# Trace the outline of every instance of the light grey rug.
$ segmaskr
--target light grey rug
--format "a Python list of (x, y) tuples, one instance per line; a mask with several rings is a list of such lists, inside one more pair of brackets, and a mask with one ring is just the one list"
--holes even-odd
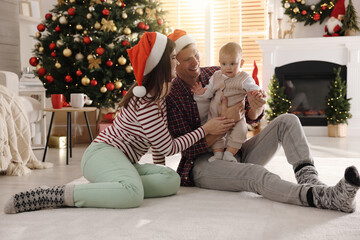
[[(360, 197), (357, 195), (357, 212), (349, 214), (328, 210), (323, 210), (277, 203), (263, 198), (253, 193), (241, 192), (225, 192), (193, 188), (182, 187), (176, 196), (157, 199), (146, 199), (141, 207), (134, 209), (119, 210), (99, 209), (86, 209), (66, 208), (47, 210), (11, 215), (0, 214), (0, 239), (8, 240), (57, 239), (74, 239), (78, 240), (101, 239), (162, 239), (166, 240), (177, 239), (187, 240), (196, 239), (280, 239), (288, 240), (307, 239), (325, 240), (332, 239), (360, 239)], [(317, 158), (316, 163), (322, 180), (328, 184), (335, 184), (343, 175), (345, 168), (350, 165), (356, 165), (360, 167), (360, 159), (350, 158)], [(266, 168), (278, 174), (284, 179), (291, 181), (295, 181), (291, 166), (287, 164), (285, 158), (278, 156)], [(178, 156), (167, 162), (172, 167), (176, 167)], [(81, 184), (85, 179), (78, 179), (74, 181)]]

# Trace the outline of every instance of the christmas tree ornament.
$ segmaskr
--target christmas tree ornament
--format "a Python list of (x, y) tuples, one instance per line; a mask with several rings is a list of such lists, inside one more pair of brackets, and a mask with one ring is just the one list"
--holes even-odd
[(110, 82), (106, 84), (106, 89), (109, 91), (113, 91), (115, 87), (113, 83), (111, 82)]
[(61, 16), (59, 19), (59, 23), (63, 25), (67, 24), (68, 22), (67, 18), (65, 16)]
[(160, 26), (161, 25), (163, 24), (163, 19), (158, 19), (157, 22)]
[(35, 57), (31, 57), (29, 60), (29, 62), (31, 66), (35, 66), (38, 65), (38, 59)]
[(37, 32), (35, 36), (38, 40), (41, 36), (41, 33), (39, 32)]
[(106, 62), (106, 64), (108, 67), (112, 67), (113, 65), (113, 61), (109, 60)]
[(72, 55), (72, 51), (67, 47), (63, 50), (63, 55), (66, 57), (70, 57)]
[(96, 59), (96, 57), (95, 59), (92, 55), (88, 55), (87, 59), (88, 59), (89, 64), (88, 68), (91, 69), (96, 69), (100, 67), (101, 62), (101, 58)]
[(158, 6), (157, 8), (156, 6), (156, 10), (159, 14), (162, 10), (162, 8)]
[(122, 14), (122, 18), (125, 19), (129, 18), (128, 17), (127, 13), (123, 12)]
[(64, 78), (67, 83), (69, 83), (73, 81), (73, 79), (71, 75), (69, 74), (64, 77), (66, 78)]
[(94, 28), (98, 30), (99, 29), (101, 28), (101, 24), (98, 22), (97, 21), (94, 25)]
[(125, 40), (123, 40), (122, 43), (123, 46), (126, 47), (130, 45), (129, 41)]
[(143, 14), (144, 13), (142, 8), (138, 8), (135, 10), (138, 15), (142, 16)]
[(106, 3), (109, 4), (113, 4), (113, 1), (111, 0), (106, 0)]
[(156, 19), (156, 9), (151, 9), (147, 7), (148, 8), (145, 8), (146, 15), (146, 19), (150, 20), (151, 19)]
[(103, 15), (105, 16), (109, 16), (109, 10), (107, 9), (103, 9), (102, 12)]
[(92, 41), (91, 37), (87, 36), (86, 35), (83, 39), (83, 42), (86, 44), (90, 44)]
[(144, 28), (144, 30), (147, 30), (145, 31), (149, 30), (150, 27), (147, 23)]
[(121, 65), (125, 65), (127, 61), (125, 57), (122, 55), (120, 55), (122, 56), (118, 58), (118, 63)]
[(56, 19), (58, 19), (56, 15), (54, 15), (52, 17), (52, 21), (54, 22), (58, 20)]
[(82, 72), (79, 68), (76, 72), (76, 74), (78, 77), (82, 76), (83, 73)]
[(77, 1), (75, 0), (70, 0), (70, 3), (75, 3)]
[(91, 12), (95, 11), (95, 9), (92, 5), (91, 7), (90, 5), (89, 10)]
[(81, 38), (78, 36), (74, 36), (74, 42), (81, 42)]
[(39, 32), (43, 32), (45, 30), (45, 26), (43, 24), (39, 24), (37, 25), (37, 29)]
[[(83, 32), (83, 35), (87, 35), (88, 33), (87, 29), (86, 31), (85, 29)], [(92, 40), (92, 39), (91, 38), (91, 40)]]
[(97, 86), (98, 83), (97, 83), (96, 79), (93, 78), (90, 83), (92, 86)]
[[(167, 40), (166, 36), (157, 32), (146, 32), (140, 40), (137, 45), (127, 50), (130, 61), (132, 65), (128, 65), (125, 70), (129, 73), (134, 70), (134, 74), (138, 85), (133, 88), (133, 94), (137, 97), (144, 97), (146, 94), (146, 88), (142, 85), (143, 77), (150, 73), (156, 66), (159, 62), (165, 50)], [(138, 50), (141, 49), (142, 51)]]
[(100, 30), (105, 31), (116, 31), (117, 29), (115, 25), (113, 20), (109, 20), (109, 21), (104, 18), (102, 18), (101, 23), (102, 25)]
[(116, 5), (120, 7), (120, 8), (124, 8), (126, 5), (122, 0), (118, 0), (116, 3)]
[(52, 56), (53, 58), (57, 57), (57, 55), (55, 51), (51, 52), (50, 56), (51, 54), (51, 58)]
[(64, 45), (64, 44), (63, 40), (57, 40), (56, 43), (56, 45), (58, 48)]
[(127, 94), (127, 90), (123, 90), (122, 92), (122, 96), (125, 96)]
[(100, 89), (101, 94), (102, 93), (106, 93), (107, 92), (107, 88), (104, 86), (103, 85)]
[(85, 78), (84, 76), (81, 80), (81, 84), (85, 86), (88, 86), (90, 83), (90, 79), (89, 78), (85, 76)]
[(46, 21), (47, 20), (50, 20), (52, 18), (52, 14), (51, 13), (47, 13), (45, 16)]
[(115, 47), (114, 43), (111, 43), (107, 45), (109, 47), (107, 48), (114, 49), (114, 45)]
[(123, 85), (121, 81), (116, 81), (115, 83), (115, 87), (116, 89), (120, 89), (122, 86)]
[(61, 64), (57, 61), (56, 61), (55, 66), (58, 70), (59, 69), (61, 68)]
[(89, 21), (92, 17), (92, 14), (90, 13), (89, 12), (86, 16), (86, 17)]
[(127, 35), (131, 34), (131, 29), (129, 27), (125, 27), (123, 31), (123, 33)]
[(84, 59), (84, 55), (82, 53), (78, 53), (75, 55), (75, 59), (79, 61), (80, 61)]
[(76, 30), (80, 31), (83, 30), (83, 26), (81, 24), (77, 24), (76, 26)]
[(45, 75), (47, 72), (45, 68), (41, 67), (42, 68), (39, 68), (37, 72), (39, 75), (40, 76), (45, 76)]
[(55, 29), (56, 32), (61, 32), (61, 28), (58, 26), (56, 26)]
[(56, 44), (53, 42), (52, 41), (49, 45), (49, 49), (52, 50), (56, 49)]
[(102, 56), (104, 54), (105, 50), (105, 49), (100, 46), (100, 48), (99, 46), (96, 50), (96, 53), (100, 56)]
[(38, 50), (39, 50), (39, 53), (43, 53), (44, 51), (44, 47), (40, 46)]
[(37, 71), (41, 68), (43, 68), (42, 64), (38, 63), (40, 64), (36, 65), (36, 69)]
[(145, 23), (143, 22), (139, 22), (137, 26), (138, 26), (138, 28), (143, 30), (144, 28), (145, 30)]
[(74, 16), (76, 12), (75, 8), (72, 8), (72, 7), (67, 10), (69, 11), (67, 11), (69, 16)]
[(51, 76), (50, 74), (46, 76), (46, 82), (48, 83), (52, 83), (54, 80), (53, 76)]

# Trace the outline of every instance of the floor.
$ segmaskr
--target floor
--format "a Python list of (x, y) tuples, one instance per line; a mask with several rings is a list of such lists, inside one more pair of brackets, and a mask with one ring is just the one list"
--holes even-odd
[[(47, 154), (46, 161), (54, 163), (54, 167), (49, 169), (32, 171), (29, 175), (19, 177), (0, 175), (0, 208), (2, 209), (8, 198), (13, 194), (26, 189), (44, 185), (62, 185), (82, 176), (80, 165), (81, 157), (87, 145), (76, 145), (73, 149), (73, 155), (71, 159), (69, 159), (69, 165), (66, 165), (66, 149), (60, 149), (50, 148)], [(316, 157), (325, 157), (358, 158), (360, 162), (360, 138), (358, 137), (337, 138), (321, 137), (308, 137), (309, 142), (316, 162)], [(35, 155), (40, 159), (42, 159), (43, 150), (35, 150)], [(276, 155), (284, 156), (284, 154), (281, 148)]]

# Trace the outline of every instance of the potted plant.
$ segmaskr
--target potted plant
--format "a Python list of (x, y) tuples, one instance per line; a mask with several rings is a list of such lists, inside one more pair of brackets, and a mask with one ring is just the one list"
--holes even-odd
[(329, 87), (329, 92), (327, 97), (327, 105), (325, 110), (325, 114), (327, 119), (328, 125), (328, 137), (346, 137), (347, 121), (351, 117), (350, 111), (350, 99), (346, 98), (347, 89), (346, 82), (342, 80), (340, 75), (341, 71), (341, 67), (334, 69), (335, 78), (331, 83)]
[(274, 74), (270, 84), (269, 85), (269, 98), (267, 102), (269, 109), (266, 110), (268, 121), (271, 121), (281, 114), (288, 113), (291, 107), (291, 101), (290, 101), (285, 93), (285, 89), (284, 86), (280, 86), (279, 81), (275, 74)]
[(356, 10), (355, 9), (352, 3), (352, 0), (349, 0), (349, 3), (346, 9), (346, 10), (343, 23), (342, 30), (345, 36), (354, 36), (356, 31), (360, 31), (357, 20), (358, 19)]

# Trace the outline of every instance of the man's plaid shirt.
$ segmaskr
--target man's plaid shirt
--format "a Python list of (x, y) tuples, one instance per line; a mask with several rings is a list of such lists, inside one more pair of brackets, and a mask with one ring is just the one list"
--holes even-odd
[[(196, 101), (193, 98), (193, 94), (184, 81), (177, 77), (177, 78), (172, 81), (172, 86), (171, 91), (166, 100), (167, 107), (168, 127), (171, 134), (174, 138), (181, 136), (194, 130), (201, 126), (199, 114)], [(181, 178), (181, 186), (194, 186), (191, 174), (195, 159), (199, 155), (209, 151), (205, 138), (204, 138), (199, 141), (184, 151), (182, 153), (182, 157), (178, 167), (177, 171)], [(202, 67), (200, 75), (200, 80), (204, 86), (208, 84), (209, 80), (215, 71), (219, 70), (219, 67)], [(245, 107), (246, 111), (245, 119), (250, 119), (246, 116), (248, 115), (249, 105), (246, 99)], [(246, 121), (250, 123), (258, 122), (261, 119), (263, 114), (262, 113), (256, 121)]]

